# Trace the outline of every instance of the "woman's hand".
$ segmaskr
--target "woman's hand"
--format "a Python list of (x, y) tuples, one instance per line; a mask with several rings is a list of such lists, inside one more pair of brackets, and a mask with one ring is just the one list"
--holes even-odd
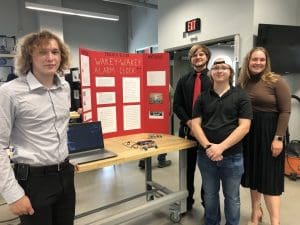
[(273, 158), (274, 157), (276, 157), (282, 152), (283, 148), (283, 141), (279, 140), (273, 140), (272, 142), (271, 149)]

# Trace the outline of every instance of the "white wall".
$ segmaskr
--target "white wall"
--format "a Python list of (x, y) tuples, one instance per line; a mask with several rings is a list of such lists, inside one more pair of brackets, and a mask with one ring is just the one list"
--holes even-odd
[(254, 13), (253, 32), (256, 36), (257, 34), (258, 28), (258, 24), (261, 23), (269, 24), (288, 25), (300, 25), (300, 17), (299, 13), (300, 7), (300, 1), (298, 0), (283, 0), (285, 1), (279, 0), (255, 0), (254, 3)]
[(253, 22), (253, 0), (242, 1), (238, 0), (225, 0), (227, 1), (219, 0), (187, 0), (183, 1), (179, 0), (159, 0), (159, 18), (158, 37), (159, 49), (163, 50), (179, 46), (183, 46), (193, 44), (189, 37), (183, 39), (183, 33), (185, 29), (185, 22), (194, 18), (201, 18), (201, 31), (192, 35), (197, 37), (197, 42), (203, 42), (223, 37), (231, 36), (235, 34), (241, 34), (241, 50), (240, 55), (245, 55), (248, 50), (252, 47), (253, 41), (253, 34), (248, 30), (252, 30)]
[(64, 38), (70, 47), (73, 61), (73, 67), (79, 66), (79, 62), (78, 49), (81, 47), (95, 50), (114, 51), (127, 52), (127, 25), (128, 21), (127, 8), (119, 5), (113, 5), (97, 0), (63, 0), (63, 6), (67, 8), (73, 8), (88, 11), (119, 15), (120, 20), (115, 22), (113, 21), (100, 20), (71, 16), (64, 16), (63, 20)]
[[(46, 27), (56, 30), (56, 27), (62, 27), (63, 31), (62, 35), (66, 43), (70, 46), (72, 58), (72, 67), (76, 67), (79, 65), (78, 54), (78, 48), (80, 47), (98, 50), (129, 52), (133, 52), (137, 49), (155, 45), (158, 43), (158, 10), (149, 8), (133, 7), (117, 4), (106, 3), (99, 0), (61, 0), (62, 7), (84, 10), (89, 11), (119, 15), (120, 21), (116, 22), (92, 19), (87, 18), (46, 13), (41, 14), (36, 11), (25, 9), (25, 0), (0, 0), (1, 5), (0, 10), (0, 34), (9, 36), (13, 35), (20, 37), (28, 33), (33, 32)], [(52, 0), (29, 0), (33, 2), (40, 2), (46, 4), (53, 4)], [(59, 17), (62, 17), (62, 25), (57, 22)], [(152, 3), (157, 4), (157, 0), (151, 0)]]
[(258, 23), (264, 23), (290, 25), (300, 25), (300, 0), (249, 0), (245, 1), (235, 0), (200, 0), (187, 0), (183, 1), (179, 0), (159, 0), (159, 19), (158, 34), (159, 50), (163, 50), (181, 46), (191, 45), (194, 42), (190, 40), (190, 36), (183, 38), (183, 34), (185, 27), (185, 22), (191, 19), (200, 17), (202, 25), (201, 32), (193, 34), (191, 36), (197, 38), (196, 42), (203, 42), (229, 36), (236, 34), (240, 34), (241, 39), (240, 46), (240, 57), (239, 61), (242, 62), (243, 58), (253, 45), (253, 35), (257, 35)]
[[(183, 34), (185, 27), (185, 22), (191, 19), (199, 17), (202, 22), (201, 32), (191, 35), (196, 37), (198, 42), (205, 42), (223, 37), (230, 36), (236, 34), (240, 34), (241, 39), (240, 46), (240, 60), (241, 64), (246, 53), (253, 47), (253, 35), (257, 35), (258, 24), (263, 23), (287, 25), (295, 25), (300, 26), (300, 0), (251, 0), (247, 1), (233, 0), (187, 0), (183, 1), (179, 0), (159, 0), (159, 16), (158, 37), (159, 49), (162, 50), (176, 48), (179, 46), (187, 46), (192, 44), (190, 38), (183, 38)], [(300, 107), (299, 103), (293, 100), (292, 109), (292, 113), (289, 125), (292, 139), (300, 139), (299, 118)], [(292, 93), (300, 96), (300, 74), (292, 74), (284, 77), (291, 89)]]
[[(38, 30), (49, 30), (53, 32), (60, 38), (63, 40), (64, 40), (63, 33), (63, 15), (59, 14), (51, 13), (36, 13), (38, 17)], [(51, 5), (59, 7), (63, 6), (62, 5), (62, 0), (38, 0), (38, 3), (47, 5)]]
[[(272, 24), (285, 25), (289, 25), (300, 26), (300, 16), (299, 12), (300, 8), (300, 0), (287, 0), (283, 1), (279, 0), (255, 0), (254, 9), (254, 15), (253, 34), (257, 35), (258, 25), (259, 23)], [(300, 140), (300, 129), (299, 131), (300, 123), (299, 119), (300, 111), (300, 103), (295, 100), (292, 100), (292, 109), (291, 116), (289, 124), (290, 135), (290, 139), (296, 139)], [(290, 74), (282, 77), (287, 81), (292, 93), (300, 97), (300, 74)], [(270, 8), (271, 6), (273, 8), (270, 10), (265, 10)]]
[[(72, 67), (76, 67), (79, 65), (78, 54), (78, 48), (81, 47), (98, 50), (116, 51), (127, 52), (128, 40), (127, 26), (128, 22), (128, 8), (122, 5), (106, 3), (99, 0), (61, 0), (63, 7), (83, 10), (104, 13), (119, 15), (120, 19), (118, 22), (107, 21), (73, 16), (62, 16), (63, 37), (65, 41), (71, 48), (72, 62)], [(47, 25), (43, 21), (39, 19), (39, 13), (36, 11), (25, 9), (25, 5), (24, 0), (0, 0), (1, 5), (0, 10), (0, 34), (5, 35), (16, 35), (18, 38), (30, 32), (38, 31), (40, 27), (44, 28), (48, 27), (53, 28), (57, 27), (58, 21), (47, 21)], [(56, 14), (51, 14), (51, 17)], [(50, 2), (46, 4), (51, 4), (51, 0)], [(58, 17), (62, 15), (56, 15)], [(46, 16), (41, 18), (47, 18)], [(47, 15), (48, 13), (43, 13)]]
[(158, 42), (158, 9), (132, 7), (129, 14), (128, 35), (128, 52), (135, 52), (135, 50), (151, 46), (157, 46)]
[[(292, 98), (291, 115), (289, 125), (290, 136), (290, 140), (300, 140), (300, 129), (299, 131), (300, 123), (299, 117), (300, 113), (300, 104), (297, 100), (293, 99)], [(300, 74), (290, 74), (282, 77), (287, 81), (287, 82), (291, 90), (292, 94), (296, 95), (296, 96), (300, 97)]]
[(20, 37), (27, 33), (32, 32), (36, 30), (38, 26), (37, 21), (37, 15), (26, 9), (25, 10), (25, 5), (24, 0), (0, 0), (1, 7), (0, 8), (0, 35), (15, 36)]

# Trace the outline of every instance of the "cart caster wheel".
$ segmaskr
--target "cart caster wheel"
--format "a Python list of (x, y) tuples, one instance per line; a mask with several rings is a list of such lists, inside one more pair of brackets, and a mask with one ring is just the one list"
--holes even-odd
[(154, 196), (153, 195), (149, 195), (148, 197), (147, 195), (147, 201), (151, 201), (154, 200)]
[(173, 212), (170, 214), (170, 220), (175, 223), (179, 223), (180, 222), (182, 217), (181, 214)]

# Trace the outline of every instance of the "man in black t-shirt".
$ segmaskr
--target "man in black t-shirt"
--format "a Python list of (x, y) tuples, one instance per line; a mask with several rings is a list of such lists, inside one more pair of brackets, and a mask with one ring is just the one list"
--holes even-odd
[(204, 92), (197, 98), (193, 112), (192, 129), (194, 136), (199, 143), (198, 156), (198, 164), (202, 179), (202, 185), (204, 190), (205, 214), (205, 224), (217, 225), (221, 222), (219, 193), (221, 181), (225, 200), (224, 213), (225, 211), (226, 224), (238, 225), (240, 221), (240, 194), (239, 190), (241, 178), (244, 170), (243, 164), (242, 145), (241, 140), (249, 131), (252, 115), (252, 110), (250, 101), (245, 91), (241, 89), (232, 86), (232, 80), (234, 72), (231, 66), (222, 59), (217, 59), (213, 64), (210, 72), (213, 84), (211, 89)]

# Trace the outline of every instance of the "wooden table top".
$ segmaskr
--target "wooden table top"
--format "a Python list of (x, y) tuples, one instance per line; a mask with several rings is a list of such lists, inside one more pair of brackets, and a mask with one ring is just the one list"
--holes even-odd
[(71, 111), (70, 114), (70, 119), (76, 119), (80, 118), (80, 114), (79, 113), (75, 111)]
[[(164, 153), (172, 152), (181, 150), (196, 146), (196, 142), (194, 141), (184, 139), (173, 135), (163, 134), (139, 133), (141, 134), (136, 134), (116, 137), (112, 138), (104, 139), (104, 144), (106, 149), (116, 153), (119, 156), (115, 157), (82, 164), (78, 165), (78, 172), (83, 172), (100, 168), (132, 161), (139, 160), (145, 158), (155, 156)], [(156, 142), (157, 148), (151, 148), (147, 150), (143, 150), (141, 147), (135, 148), (131, 148), (132, 144), (144, 140), (152, 140)]]

